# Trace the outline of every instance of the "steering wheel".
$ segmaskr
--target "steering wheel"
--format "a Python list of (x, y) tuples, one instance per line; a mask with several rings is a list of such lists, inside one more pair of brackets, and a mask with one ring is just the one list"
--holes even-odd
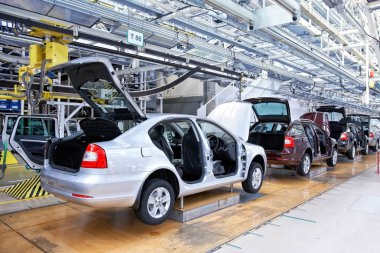
[(208, 141), (211, 149), (214, 150), (218, 147), (219, 143), (219, 139), (215, 136), (213, 135), (209, 135), (207, 138)]

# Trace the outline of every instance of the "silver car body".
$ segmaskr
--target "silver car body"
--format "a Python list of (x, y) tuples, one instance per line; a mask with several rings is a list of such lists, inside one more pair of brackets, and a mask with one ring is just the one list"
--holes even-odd
[[(265, 173), (267, 160), (263, 147), (250, 144), (241, 139), (238, 134), (226, 130), (215, 122), (189, 115), (160, 115), (148, 119), (128, 130), (112, 140), (94, 143), (105, 150), (108, 164), (107, 169), (95, 169), (81, 168), (75, 173), (57, 169), (52, 167), (48, 159), (44, 159), (44, 167), (41, 173), (41, 181), (44, 188), (51, 193), (66, 200), (90, 206), (103, 207), (132, 207), (138, 205), (141, 192), (144, 184), (150, 175), (160, 170), (170, 171), (175, 176), (178, 189), (177, 197), (186, 196), (231, 184), (244, 181), (247, 177), (251, 163), (255, 161), (260, 163)], [(189, 120), (196, 132), (197, 140), (201, 145), (203, 156), (203, 176), (200, 181), (189, 183), (182, 180), (175, 167), (163, 152), (155, 146), (148, 134), (150, 129), (160, 122), (171, 119), (182, 119)], [(196, 120), (210, 121), (234, 138), (236, 145), (236, 162), (235, 174), (222, 177), (216, 177), (213, 172), (212, 152), (207, 139), (203, 134)], [(109, 61), (99, 58), (81, 58), (63, 66), (77, 66), (77, 74), (86, 64), (99, 63), (105, 66), (112, 77), (112, 85), (124, 93), (124, 98), (129, 107), (128, 109), (138, 115), (143, 115), (134, 101), (116, 77)], [(106, 117), (108, 112), (92, 101), (86, 100), (89, 97), (81, 96), (95, 109)], [(75, 80), (70, 76), (75, 89)], [(245, 161), (241, 160), (245, 156)]]
[[(42, 185), (48, 191), (61, 198), (74, 202), (90, 206), (103, 207), (121, 207), (119, 206), (131, 207), (136, 204), (143, 185), (146, 180), (153, 172), (164, 169), (169, 170), (176, 176), (179, 186), (179, 192), (178, 197), (189, 195), (221, 187), (226, 185), (244, 181), (247, 177), (247, 172), (250, 165), (255, 158), (263, 160), (263, 166), (265, 171), (266, 159), (266, 155), (262, 147), (244, 142), (232, 134), (238, 143), (238, 167), (236, 175), (217, 178), (213, 175), (213, 166), (210, 160), (206, 161), (204, 169), (205, 173), (201, 182), (193, 183), (190, 184), (182, 181), (175, 167), (168, 159), (163, 152), (154, 145), (149, 137), (148, 132), (153, 126), (162, 121), (170, 119), (190, 119), (197, 130), (197, 134), (200, 139), (204, 152), (208, 157), (211, 152), (207, 139), (202, 135), (198, 125), (196, 123), (197, 117), (180, 115), (162, 115), (146, 121), (132, 128), (113, 140), (105, 142), (95, 143), (106, 150), (108, 164), (108, 168), (103, 170), (89, 169), (81, 168), (78, 173), (73, 173), (55, 169), (50, 166), (49, 161), (45, 158), (44, 168), (41, 175)], [(243, 162), (241, 161), (242, 145), (245, 145), (247, 165), (243, 168)], [(88, 196), (92, 196), (92, 198), (79, 198), (71, 196), (73, 193), (82, 194)]]

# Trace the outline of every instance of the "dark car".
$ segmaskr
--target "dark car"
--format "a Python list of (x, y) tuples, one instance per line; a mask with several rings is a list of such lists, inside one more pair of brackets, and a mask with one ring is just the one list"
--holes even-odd
[(288, 102), (286, 99), (274, 98), (253, 98), (246, 101), (251, 103), (257, 118), (257, 122), (250, 129), (248, 142), (262, 146), (265, 149), (269, 164), (284, 165), (295, 167), (297, 174), (304, 176), (309, 173), (312, 162), (317, 161), (322, 161), (327, 160), (328, 165), (335, 166), (337, 159), (337, 154), (335, 141), (331, 139), (325, 131), (312, 121), (308, 120), (299, 120), (291, 122), (291, 116)]
[(358, 125), (361, 129), (362, 128), (365, 134), (368, 138), (368, 144), (372, 151), (377, 152), (379, 148), (380, 132), (380, 118), (378, 117), (373, 117), (368, 115), (362, 114), (349, 114), (351, 115), (347, 115), (347, 118), (348, 122), (354, 123)]
[(338, 144), (338, 152), (345, 155), (352, 160), (355, 158), (357, 151), (361, 151), (362, 155), (367, 155), (369, 147), (368, 146), (368, 139), (364, 132), (363, 128), (358, 124), (350, 122), (346, 115), (344, 107), (332, 106), (321, 106), (316, 109), (316, 111), (325, 113), (328, 117), (330, 128), (330, 133), (331, 137), (337, 140)]

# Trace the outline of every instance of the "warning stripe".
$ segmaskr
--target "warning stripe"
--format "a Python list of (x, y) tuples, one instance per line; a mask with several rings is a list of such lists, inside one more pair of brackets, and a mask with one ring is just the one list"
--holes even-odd
[(26, 180), (6, 189), (4, 192), (10, 196), (11, 196), (18, 199), (25, 199), (37, 197), (45, 196), (49, 195), (49, 193), (43, 189), (43, 188), (40, 181), (40, 175), (37, 175), (32, 178)]

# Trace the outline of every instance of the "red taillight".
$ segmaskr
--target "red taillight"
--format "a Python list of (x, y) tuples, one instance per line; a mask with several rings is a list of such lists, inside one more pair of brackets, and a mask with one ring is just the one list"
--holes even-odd
[(287, 148), (294, 148), (295, 144), (294, 142), (294, 138), (287, 136), (285, 136), (284, 147)]
[(369, 133), (369, 138), (374, 138), (374, 133), (372, 132)]
[(91, 196), (89, 196), (81, 194), (72, 193), (73, 198), (74, 197), (81, 198), (94, 198)]
[(343, 132), (340, 137), (340, 140), (345, 141), (349, 140), (348, 139), (348, 134), (345, 132)]
[(82, 160), (81, 167), (86, 168), (102, 169), (107, 168), (107, 160), (105, 150), (99, 146), (95, 144), (89, 144), (86, 149)]

